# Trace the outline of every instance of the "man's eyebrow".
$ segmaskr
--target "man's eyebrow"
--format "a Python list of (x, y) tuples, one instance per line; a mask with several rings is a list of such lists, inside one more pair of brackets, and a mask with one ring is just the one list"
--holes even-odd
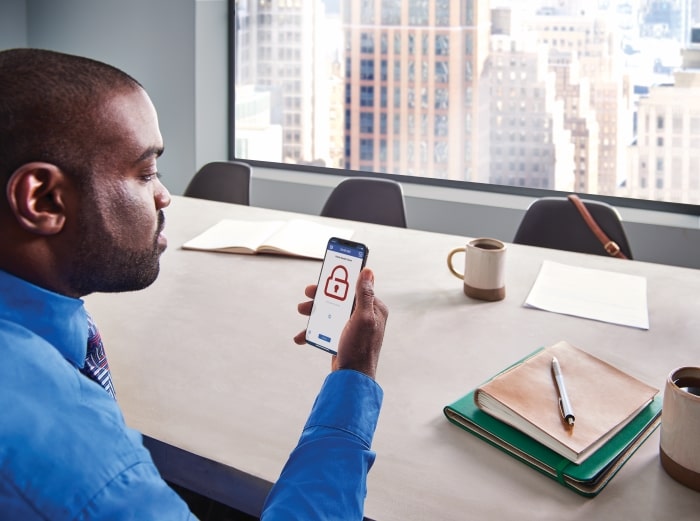
[(153, 146), (155, 147), (150, 147), (145, 150), (136, 160), (133, 164), (137, 164), (145, 160), (149, 159), (153, 157), (157, 158), (161, 156), (165, 148), (161, 146)]

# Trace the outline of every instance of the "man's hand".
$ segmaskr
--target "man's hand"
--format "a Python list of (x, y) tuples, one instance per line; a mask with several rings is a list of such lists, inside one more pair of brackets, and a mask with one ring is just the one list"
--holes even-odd
[[(377, 365), (382, 344), (388, 312), (386, 305), (374, 294), (374, 274), (370, 269), (364, 268), (359, 275), (356, 288), (355, 307), (351, 316), (344, 328), (339, 342), (338, 353), (332, 360), (332, 370), (343, 369), (355, 369), (375, 379)], [(310, 315), (313, 303), (311, 300), (298, 304), (298, 311), (303, 315)], [(314, 299), (317, 288), (315, 284), (306, 287), (305, 294), (308, 298)], [(294, 342), (300, 345), (305, 344), (305, 330), (294, 336)]]

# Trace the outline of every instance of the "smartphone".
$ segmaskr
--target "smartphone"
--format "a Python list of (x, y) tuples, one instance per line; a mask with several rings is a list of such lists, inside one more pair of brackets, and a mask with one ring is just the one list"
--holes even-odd
[(318, 285), (306, 331), (306, 343), (336, 355), (341, 333), (354, 308), (356, 284), (360, 272), (367, 262), (368, 248), (364, 244), (344, 239), (333, 237), (328, 242), (318, 281)]

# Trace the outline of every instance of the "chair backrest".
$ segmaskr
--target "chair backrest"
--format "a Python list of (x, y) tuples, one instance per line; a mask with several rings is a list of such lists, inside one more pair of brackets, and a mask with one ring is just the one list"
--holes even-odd
[[(605, 256), (610, 256), (588, 226), (574, 204), (565, 197), (544, 197), (533, 202), (527, 210), (513, 239), (513, 243), (530, 245)], [(606, 203), (592, 200), (583, 200), (585, 206), (607, 236), (618, 244), (621, 250), (628, 258), (632, 259), (631, 249), (618, 213), (615, 208)]]
[(334, 188), (325, 203), (321, 211), (322, 216), (353, 220), (358, 221), (406, 228), (406, 214), (402, 187), (398, 182), (386, 179), (362, 177), (351, 177), (343, 180)]
[(216, 201), (248, 205), (250, 204), (250, 190), (252, 170), (251, 166), (246, 163), (238, 161), (221, 161), (206, 164), (197, 172), (188, 185), (184, 193), (185, 196)]

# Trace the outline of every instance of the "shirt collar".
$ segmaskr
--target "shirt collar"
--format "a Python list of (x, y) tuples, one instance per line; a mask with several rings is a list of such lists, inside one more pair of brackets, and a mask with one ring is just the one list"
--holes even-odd
[(58, 294), (40, 287), (0, 270), (0, 320), (6, 320), (21, 325), (44, 339), (56, 348), (69, 362), (78, 367), (83, 367), (86, 353), (88, 332), (86, 311), (82, 300)]

